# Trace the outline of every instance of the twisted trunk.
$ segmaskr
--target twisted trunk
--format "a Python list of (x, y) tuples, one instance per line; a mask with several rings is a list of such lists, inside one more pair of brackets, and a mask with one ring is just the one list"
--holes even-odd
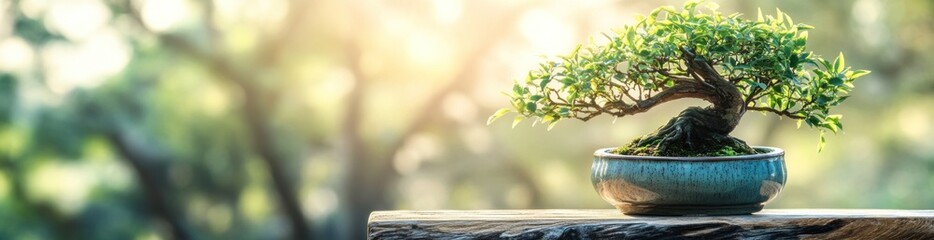
[(746, 105), (741, 94), (735, 85), (723, 79), (709, 63), (701, 59), (697, 59), (693, 53), (684, 48), (683, 56), (689, 72), (699, 84), (693, 84), (691, 91), (701, 98), (713, 104), (707, 108), (692, 107), (685, 110), (655, 132), (636, 140), (618, 151), (622, 154), (635, 155), (681, 156), (740, 155), (756, 153), (755, 151), (742, 140), (729, 136), (741, 119), (746, 110)]

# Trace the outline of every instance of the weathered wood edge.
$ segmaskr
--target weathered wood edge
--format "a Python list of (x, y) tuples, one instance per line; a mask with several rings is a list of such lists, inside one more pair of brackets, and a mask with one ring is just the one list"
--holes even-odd
[(616, 239), (651, 238), (700, 238), (707, 239), (764, 238), (769, 239), (828, 238), (875, 239), (934, 239), (934, 210), (876, 210), (854, 209), (795, 209), (767, 210), (752, 215), (734, 216), (670, 217), (632, 216), (624, 215), (615, 210), (556, 210), (483, 210), (461, 211), (444, 210), (434, 211), (378, 211), (371, 214), (368, 226), (368, 238), (373, 239)]

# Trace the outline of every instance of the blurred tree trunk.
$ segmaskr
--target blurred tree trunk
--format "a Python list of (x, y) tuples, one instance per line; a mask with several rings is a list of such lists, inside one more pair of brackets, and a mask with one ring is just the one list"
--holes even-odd
[(154, 215), (162, 219), (168, 226), (173, 238), (181, 240), (188, 239), (192, 236), (186, 228), (182, 220), (170, 206), (169, 202), (168, 191), (162, 188), (154, 173), (150, 170), (155, 168), (147, 163), (162, 162), (164, 160), (155, 159), (141, 152), (134, 150), (138, 147), (133, 147), (129, 140), (121, 131), (112, 131), (106, 134), (106, 137), (119, 155), (126, 161), (137, 177), (138, 182), (147, 200)]
[(266, 119), (270, 115), (263, 108), (258, 99), (262, 98), (254, 87), (244, 87), (244, 104), (242, 112), (245, 116), (255, 149), (259, 154), (266, 164), (275, 189), (278, 194), (280, 204), (284, 209), (285, 214), (289, 217), (293, 233), (293, 237), (297, 239), (310, 239), (313, 235), (310, 227), (307, 223), (295, 192), (284, 166), (285, 158), (280, 155), (274, 148), (275, 144)]
[[(269, 113), (264, 110), (270, 108), (275, 104), (270, 101), (265, 101), (276, 95), (264, 92), (262, 88), (254, 84), (259, 80), (259, 74), (264, 71), (249, 68), (262, 64), (257, 64), (244, 66), (236, 65), (228, 60), (228, 54), (221, 49), (215, 48), (204, 50), (189, 40), (176, 35), (156, 33), (148, 29), (131, 1), (125, 1), (126, 9), (138, 26), (152, 34), (156, 35), (163, 44), (179, 53), (187, 55), (211, 68), (221, 79), (243, 90), (241, 110), (253, 144), (254, 150), (267, 167), (268, 172), (272, 180), (279, 204), (290, 223), (293, 239), (311, 239), (314, 234), (311, 228), (310, 220), (306, 219), (301, 208), (293, 185), (285, 168), (286, 157), (282, 156), (275, 147), (274, 139), (269, 128)], [(288, 26), (283, 26), (276, 40), (263, 44), (265, 51), (270, 51), (267, 59), (274, 59), (277, 52), (292, 34), (286, 32), (295, 31)], [(294, 24), (301, 19), (300, 13), (296, 13), (294, 9), (304, 9), (308, 1), (295, 0), (288, 14), (286, 24)], [(205, 1), (205, 15), (210, 16), (213, 9), (210, 1)], [(213, 30), (212, 19), (205, 19), (204, 26)], [(219, 37), (217, 31), (211, 30), (212, 42)]]

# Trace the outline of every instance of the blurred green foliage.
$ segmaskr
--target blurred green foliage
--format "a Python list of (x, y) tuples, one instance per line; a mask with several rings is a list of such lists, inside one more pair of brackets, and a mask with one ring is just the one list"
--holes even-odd
[[(105, 0), (0, 0), (0, 220), (0, 239), (258, 239), (281, 238), (362, 239), (368, 212), (380, 209), (586, 208), (609, 208), (593, 191), (589, 182), (590, 156), (595, 149), (618, 144), (657, 127), (685, 107), (702, 102), (678, 101), (637, 117), (614, 120), (599, 118), (585, 124), (571, 120), (549, 132), (522, 126), (510, 131), (508, 124), (483, 125), (486, 114), (505, 104), (498, 94), (542, 60), (533, 56), (570, 52), (573, 45), (614, 27), (632, 23), (634, 13), (648, 12), (660, 2), (629, 1), (549, 2), (478, 1), (204, 1), (170, 0), (117, 1)], [(814, 136), (776, 117), (748, 114), (734, 133), (754, 145), (770, 145), (786, 149), (790, 174), (788, 187), (770, 207), (819, 208), (934, 208), (934, 97), (933, 60), (929, 44), (934, 40), (934, 4), (927, 0), (790, 1), (717, 1), (723, 11), (755, 14), (757, 9), (781, 8), (791, 16), (816, 28), (809, 36), (808, 48), (825, 57), (847, 52), (847, 63), (874, 71), (856, 84), (852, 98), (834, 109), (847, 116), (847, 132), (829, 137), (825, 151), (817, 155)], [(665, 1), (661, 4), (680, 5), (682, 1)]]

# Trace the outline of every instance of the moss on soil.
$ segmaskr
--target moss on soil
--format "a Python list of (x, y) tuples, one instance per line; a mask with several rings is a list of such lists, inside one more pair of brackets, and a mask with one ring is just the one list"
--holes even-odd
[(732, 145), (710, 145), (697, 149), (684, 149), (678, 148), (669, 150), (668, 154), (659, 154), (658, 147), (658, 141), (654, 141), (647, 144), (637, 145), (643, 139), (639, 138), (628, 144), (617, 148), (612, 153), (623, 155), (650, 156), (665, 156), (688, 157), (700, 157), (723, 156), (736, 156), (758, 154), (757, 150), (753, 149), (751, 152), (745, 148)]

